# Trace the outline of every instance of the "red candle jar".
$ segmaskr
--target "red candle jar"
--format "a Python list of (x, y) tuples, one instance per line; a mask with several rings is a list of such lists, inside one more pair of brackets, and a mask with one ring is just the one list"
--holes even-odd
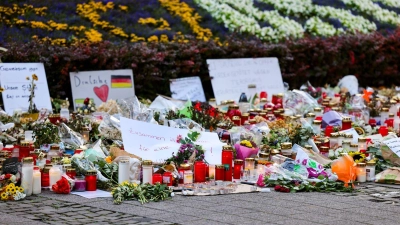
[(168, 186), (172, 186), (173, 184), (173, 177), (171, 172), (164, 172), (163, 176), (162, 180), (163, 178), (163, 182), (162, 183)]
[(233, 179), (241, 179), (241, 177), (243, 169), (243, 160), (237, 159), (235, 159), (234, 162), (233, 175)]
[(206, 180), (206, 164), (202, 161), (196, 161), (194, 165), (194, 177), (195, 182), (205, 182)]
[(223, 181), (224, 179), (225, 172), (224, 169), (224, 165), (216, 165), (215, 168), (215, 178), (216, 182), (218, 180)]
[(73, 168), (70, 168), (66, 169), (66, 175), (73, 179), (75, 179), (76, 175), (76, 170)]
[(180, 174), (179, 183), (181, 184), (185, 183), (183, 181), (184, 173), (186, 170), (190, 170), (190, 165), (188, 164), (181, 164), (178, 170), (179, 176)]
[(248, 109), (249, 117), (248, 119), (250, 120), (255, 118), (254, 117), (258, 115), (258, 114), (254, 109), (250, 109), (249, 111)]
[(333, 130), (333, 126), (328, 125), (327, 127), (326, 125), (325, 131), (325, 135), (326, 137), (330, 137), (331, 133), (335, 130)]
[(41, 187), (49, 187), (50, 185), (50, 181), (49, 172), (50, 168), (48, 167), (44, 167), (41, 175)]
[(241, 117), (241, 124), (245, 124), (245, 122), (249, 120), (249, 113), (243, 113)]
[(238, 116), (233, 116), (232, 121), (236, 126), (240, 126), (241, 124), (241, 118)]
[(24, 142), (26, 141), (22, 142), (21, 142), (19, 146), (19, 161), (23, 160), (21, 159), (27, 157), (31, 156), (30, 155), (30, 152), (33, 151), (34, 151), (34, 147), (28, 142)]
[(381, 126), (378, 131), (383, 137), (388, 135), (388, 128), (385, 126)]
[(319, 141), (314, 141), (315, 144), (319, 151), (321, 149), (322, 143)]
[(394, 115), (393, 113), (389, 113), (389, 117), (385, 122), (386, 126), (389, 127), (393, 128), (394, 126)]
[(86, 191), (96, 191), (97, 189), (97, 171), (95, 170), (88, 170), (86, 173), (85, 179), (86, 183)]
[(152, 184), (154, 185), (158, 183), (161, 183), (159, 184), (163, 183), (163, 176), (161, 174), (157, 174), (155, 172), (152, 176)]
[(375, 127), (376, 125), (376, 120), (374, 118), (370, 118), (372, 119), (369, 119), (369, 124), (371, 127)]
[(342, 129), (340, 130), (344, 130), (351, 129), (352, 125), (352, 122), (351, 117), (343, 117), (342, 120)]
[(328, 157), (329, 155), (329, 147), (323, 146), (321, 146), (320, 149), (320, 153), (325, 156)]
[(283, 107), (283, 94), (281, 93), (277, 94), (273, 94), (272, 98), (272, 102), (274, 105), (281, 104), (282, 109)]
[(241, 115), (241, 112), (238, 105), (230, 105), (227, 112), (227, 116), (231, 119), (233, 119), (234, 116), (238, 116), (240, 119)]
[(233, 150), (232, 146), (228, 145), (224, 145), (222, 151), (222, 164), (225, 165), (224, 169), (225, 171), (224, 181), (232, 181), (232, 170), (233, 154)]

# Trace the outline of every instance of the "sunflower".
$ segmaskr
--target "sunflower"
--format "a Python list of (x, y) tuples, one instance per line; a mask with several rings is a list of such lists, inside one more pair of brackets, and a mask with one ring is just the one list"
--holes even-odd
[(0, 87), (0, 93), (4, 91), (5, 89), (2, 87)]
[(358, 152), (352, 152), (354, 151), (348, 153), (348, 155), (350, 155), (353, 159), (355, 163), (361, 163), (365, 162), (366, 156), (364, 153)]
[(15, 194), (17, 187), (8, 188), (10, 189), (8, 192), (13, 195), (14, 194)]
[(7, 200), (8, 198), (8, 196), (6, 192), (2, 192), (4, 193), (1, 193), (1, 199), (3, 200)]
[(33, 80), (38, 81), (38, 76), (35, 74), (33, 74), (32, 77)]
[(15, 187), (19, 189), (17, 190), (21, 193), (25, 192), (23, 191), (25, 190), (21, 187)]
[(7, 187), (15, 187), (15, 184), (13, 183), (9, 183), (11, 184), (7, 185)]
[(7, 187), (6, 190), (6, 192), (10, 193), (11, 192), (11, 188), (9, 187)]

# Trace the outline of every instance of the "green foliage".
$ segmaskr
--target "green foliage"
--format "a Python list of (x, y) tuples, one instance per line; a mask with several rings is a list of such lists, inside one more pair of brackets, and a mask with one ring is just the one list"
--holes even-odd
[(172, 191), (166, 185), (158, 183), (154, 185), (148, 184), (141, 184), (131, 183), (125, 182), (112, 190), (112, 195), (114, 199), (114, 204), (120, 204), (126, 200), (137, 200), (141, 202), (141, 204), (148, 203), (146, 202), (152, 201), (156, 202), (166, 200), (170, 198)]
[(109, 182), (105, 183), (103, 183), (100, 185), (104, 188), (102, 189), (108, 189), (114, 187), (118, 185), (118, 170), (119, 168), (117, 163), (107, 163), (104, 159), (100, 159), (99, 157), (98, 161), (93, 162), (94, 164), (98, 166), (98, 170), (102, 173), (103, 176), (109, 179)]
[(35, 141), (34, 144), (36, 148), (38, 148), (42, 145), (47, 144), (57, 143), (61, 140), (59, 138), (58, 127), (52, 124), (53, 123), (49, 123), (45, 122), (47, 123), (38, 123), (34, 126), (33, 127), (33, 136)]
[(331, 181), (329, 179), (321, 177), (320, 181), (318, 182), (299, 181), (286, 179), (284, 178), (280, 178), (276, 180), (269, 180), (269, 176), (266, 176), (264, 182), (267, 186), (274, 187), (276, 191), (289, 192), (352, 192), (355, 190), (351, 186), (347, 187), (344, 186), (344, 183)]

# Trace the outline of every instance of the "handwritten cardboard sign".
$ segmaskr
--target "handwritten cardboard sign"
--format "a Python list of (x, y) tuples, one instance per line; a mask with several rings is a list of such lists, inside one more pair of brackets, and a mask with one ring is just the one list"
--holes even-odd
[(204, 102), (206, 101), (201, 81), (199, 77), (186, 77), (188, 78), (171, 79), (170, 82), (170, 88), (172, 95), (171, 97), (175, 99), (182, 100), (188, 100), (188, 98), (192, 101), (199, 101)]
[(396, 155), (400, 157), (400, 138), (394, 138), (387, 140), (383, 141), (383, 143), (385, 143)]
[(255, 84), (258, 94), (262, 91), (266, 91), (270, 100), (273, 94), (275, 94), (284, 92), (284, 87), (281, 73), (278, 60), (277, 58), (241, 58), (237, 59), (208, 59), (207, 62), (212, 85), (215, 97), (218, 104), (224, 100), (233, 100), (238, 101), (241, 94), (243, 92), (247, 93), (249, 84)]
[[(43, 108), (50, 110), (52, 110), (49, 91), (44, 67), (42, 63), (0, 63), (0, 77), (1, 85), (4, 89), (4, 92), (2, 94), (5, 110), (9, 115), (13, 114), (14, 110), (19, 109), (23, 111), (27, 111), (29, 107), (29, 102), (30, 90), (32, 75), (35, 74), (38, 76), (38, 81), (34, 81), (36, 85), (34, 102), (39, 110)], [(30, 80), (25, 79), (29, 76)]]
[(6, 173), (12, 174), (16, 174), (18, 172), (18, 168), (20, 163), (18, 161), (18, 157), (13, 157), (11, 158), (7, 158), (3, 163), (3, 174), (8, 174)]
[(75, 72), (70, 72), (70, 77), (73, 100), (75, 109), (83, 106), (83, 102), (86, 97), (93, 99), (97, 107), (102, 103), (110, 99), (114, 99), (115, 100), (123, 98), (133, 97), (135, 95), (134, 88), (134, 83), (132, 70), (127, 69), (125, 70), (107, 70), (97, 71)]
[[(123, 142), (125, 150), (130, 153), (137, 155), (146, 160), (151, 160), (155, 162), (162, 162), (171, 157), (173, 153), (177, 154), (181, 144), (176, 142), (179, 135), (184, 138), (187, 137), (189, 130), (169, 127), (123, 118), (122, 117), (120, 122)], [(199, 138), (195, 143), (203, 146), (205, 153), (205, 158), (209, 164), (221, 164), (222, 145), (224, 145), (219, 139), (217, 133), (202, 132)]]

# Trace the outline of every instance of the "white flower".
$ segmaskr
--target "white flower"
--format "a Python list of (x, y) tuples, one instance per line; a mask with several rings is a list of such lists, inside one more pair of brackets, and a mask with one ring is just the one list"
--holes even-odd
[(13, 174), (10, 178), (11, 182), (15, 183), (16, 181), (16, 176), (14, 175)]
[(85, 108), (84, 113), (88, 113), (88, 110), (86, 109)]
[(95, 108), (93, 107), (91, 107), (91, 111), (95, 111)]

